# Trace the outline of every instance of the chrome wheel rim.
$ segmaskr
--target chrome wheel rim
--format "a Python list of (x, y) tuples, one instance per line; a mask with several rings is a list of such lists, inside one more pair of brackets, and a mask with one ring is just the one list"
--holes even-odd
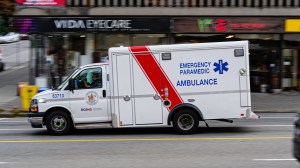
[(56, 116), (52, 118), (51, 122), (51, 126), (54, 130), (59, 131), (63, 131), (66, 127), (66, 125), (67, 123), (65, 118), (61, 116)]
[(193, 127), (194, 123), (194, 120), (192, 116), (188, 114), (185, 114), (181, 115), (178, 119), (178, 127), (179, 125), (180, 129), (185, 130), (189, 130)]

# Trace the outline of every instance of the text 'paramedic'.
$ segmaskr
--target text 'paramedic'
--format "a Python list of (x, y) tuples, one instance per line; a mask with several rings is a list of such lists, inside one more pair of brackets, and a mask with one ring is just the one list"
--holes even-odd
[(195, 62), (191, 63), (181, 63), (179, 64), (180, 68), (180, 75), (184, 75), (199, 74), (209, 74), (210, 72), (209, 68), (211, 64), (211, 62)]

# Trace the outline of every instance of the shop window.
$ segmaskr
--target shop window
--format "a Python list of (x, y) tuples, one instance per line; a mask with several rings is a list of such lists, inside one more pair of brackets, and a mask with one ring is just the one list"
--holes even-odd
[(96, 35), (95, 50), (93, 53), (93, 61), (94, 63), (99, 62), (106, 62), (107, 60), (106, 61), (108, 54), (108, 49), (111, 47), (130, 46), (130, 36), (127, 34), (98, 34)]
[(283, 42), (282, 59), (282, 70), (283, 76), (282, 83), (283, 87), (286, 87), (291, 89), (300, 90), (300, 34), (285, 34), (283, 37), (284, 41)]
[(80, 55), (85, 55), (85, 36), (83, 35), (71, 35), (70, 37), (69, 35), (69, 39), (70, 49), (71, 51), (75, 51), (80, 52)]
[(132, 45), (139, 45), (137, 46), (146, 45), (154, 45), (163, 44), (167, 44), (167, 36), (164, 34), (134, 34), (132, 38)]

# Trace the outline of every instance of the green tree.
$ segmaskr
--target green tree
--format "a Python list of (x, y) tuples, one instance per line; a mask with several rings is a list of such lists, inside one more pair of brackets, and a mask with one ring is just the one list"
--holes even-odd
[(8, 30), (10, 30), (9, 23), (9, 22), (13, 15), (14, 11), (15, 4), (15, 0), (0, 0), (0, 32), (10, 31)]

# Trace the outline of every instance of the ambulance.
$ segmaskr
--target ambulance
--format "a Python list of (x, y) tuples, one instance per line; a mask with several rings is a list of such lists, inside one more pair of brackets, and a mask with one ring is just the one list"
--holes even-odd
[(249, 41), (235, 41), (233, 42), (221, 42), (143, 46), (117, 47), (109, 48), (108, 63), (96, 63), (83, 66), (77, 69), (63, 82), (57, 87), (37, 94), (32, 99), (28, 115), (28, 119), (32, 127), (39, 128), (45, 126), (50, 134), (61, 135), (70, 133), (73, 129), (106, 128), (153, 127), (172, 126), (178, 134), (189, 134), (194, 133), (198, 130), (199, 122), (205, 122), (209, 120), (215, 120), (231, 122), (235, 119), (255, 119), (259, 117), (251, 109), (249, 58)]

